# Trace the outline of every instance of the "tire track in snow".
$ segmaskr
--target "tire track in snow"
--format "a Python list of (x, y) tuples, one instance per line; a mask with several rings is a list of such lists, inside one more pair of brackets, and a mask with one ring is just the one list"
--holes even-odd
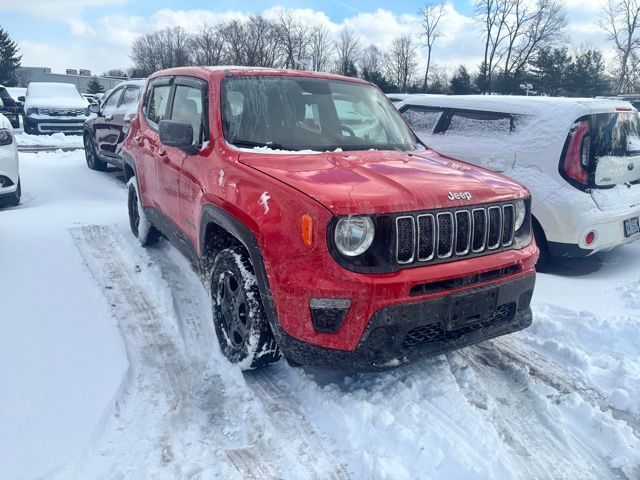
[[(248, 385), (261, 403), (276, 430), (287, 442), (285, 448), (292, 451), (305, 472), (305, 478), (340, 480), (351, 478), (345, 465), (336, 461), (336, 453), (328, 448), (325, 441), (305, 416), (298, 401), (279, 380), (278, 373), (282, 368), (289, 368), (283, 362), (268, 369), (245, 372), (244, 376)], [(167, 247), (158, 252), (150, 251), (150, 255), (159, 266), (172, 292), (179, 325), (191, 324), (180, 331), (194, 331), (197, 327), (202, 334), (187, 340), (190, 346), (199, 343), (197, 350), (200, 357), (218, 343), (210, 322), (211, 306), (200, 277), (194, 272), (190, 270), (188, 262), (172, 247)], [(238, 454), (234, 459), (241, 464), (244, 460), (243, 454)], [(205, 319), (202, 325), (196, 327), (197, 319)], [(204, 338), (208, 343), (201, 343)], [(183, 334), (183, 338), (189, 334)]]
[[(97, 284), (101, 286), (122, 332), (130, 365), (127, 377), (114, 402), (113, 410), (93, 442), (79, 461), (65, 469), (60, 477), (104, 478), (103, 470), (110, 476), (145, 478), (162, 472), (171, 477), (196, 475), (208, 471), (223, 472), (224, 478), (269, 478), (273, 479), (288, 478), (284, 472), (275, 467), (282, 462), (278, 454), (265, 439), (263, 420), (251, 407), (235, 411), (220, 411), (221, 407), (236, 408), (247, 400), (237, 386), (223, 375), (210, 375), (203, 385), (200, 372), (194, 372), (174, 323), (175, 313), (171, 305), (164, 302), (165, 288), (156, 293), (159, 278), (154, 276), (153, 265), (141, 249), (133, 249), (130, 242), (106, 227), (89, 226), (70, 231), (88, 269)], [(200, 459), (201, 464), (193, 463), (192, 458)]]
[[(523, 473), (522, 478), (579, 480), (596, 479), (628, 479), (621, 470), (612, 468), (607, 460), (594, 451), (593, 443), (585, 435), (589, 427), (576, 430), (566, 423), (559, 424), (546, 403), (558, 404), (563, 397), (578, 390), (570, 381), (547, 378), (549, 382), (546, 386), (550, 391), (542, 396), (535, 388), (536, 376), (531, 374), (527, 366), (532, 360), (527, 354), (516, 359), (502, 354), (514, 340), (510, 338), (491, 341), (447, 355), (453, 373), (468, 401), (476, 407), (480, 413), (490, 419), (494, 426), (511, 450), (511, 460), (516, 466), (516, 470)], [(463, 372), (467, 366), (473, 371), (473, 376)]]

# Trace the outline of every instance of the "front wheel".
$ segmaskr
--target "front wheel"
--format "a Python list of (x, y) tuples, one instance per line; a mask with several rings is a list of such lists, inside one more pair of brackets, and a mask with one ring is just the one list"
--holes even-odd
[(215, 258), (211, 278), (211, 292), (214, 327), (222, 352), (231, 363), (238, 364), (243, 371), (267, 366), (278, 361), (281, 356), (279, 349), (270, 329), (262, 303), (256, 279), (247, 254), (241, 248), (233, 247), (221, 251)]
[(149, 246), (158, 242), (160, 238), (161, 234), (150, 222), (147, 217), (141, 204), (136, 178), (132, 177), (127, 183), (128, 191), (128, 211), (130, 227), (133, 234), (140, 242), (142, 246)]

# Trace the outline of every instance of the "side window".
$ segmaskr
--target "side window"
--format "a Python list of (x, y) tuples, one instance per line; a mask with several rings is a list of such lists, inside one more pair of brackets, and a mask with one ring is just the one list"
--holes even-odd
[(159, 85), (151, 87), (145, 110), (145, 116), (152, 125), (157, 126), (161, 120), (166, 119), (167, 107), (168, 102), (171, 89), (171, 85)]
[(115, 114), (118, 103), (123, 91), (122, 89), (117, 89), (112, 93), (102, 106), (102, 115), (106, 117)]
[(205, 128), (204, 107), (202, 89), (192, 86), (180, 85), (176, 85), (175, 93), (171, 117), (172, 120), (184, 121), (191, 123), (193, 130), (193, 145), (201, 145), (204, 140)]
[(127, 87), (123, 93), (118, 112), (126, 116), (134, 116), (137, 109), (140, 92), (140, 87)]
[(415, 106), (410, 106), (402, 112), (402, 115), (412, 127), (416, 133), (421, 134), (428, 135), (432, 134), (442, 115), (443, 110), (439, 109)]
[(483, 137), (508, 135), (513, 129), (515, 124), (511, 115), (502, 113), (475, 111), (455, 111), (452, 115), (450, 123), (445, 133), (448, 134), (481, 136)]

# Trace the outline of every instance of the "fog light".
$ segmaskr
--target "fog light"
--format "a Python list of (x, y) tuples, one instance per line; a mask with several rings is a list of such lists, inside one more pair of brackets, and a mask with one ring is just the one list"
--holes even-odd
[(309, 302), (311, 316), (314, 328), (316, 332), (325, 333), (336, 333), (342, 324), (351, 305), (351, 300), (342, 298), (312, 298)]
[(589, 246), (590, 245), (594, 242), (595, 238), (595, 233), (594, 231), (590, 231), (585, 237), (584, 241), (585, 245)]

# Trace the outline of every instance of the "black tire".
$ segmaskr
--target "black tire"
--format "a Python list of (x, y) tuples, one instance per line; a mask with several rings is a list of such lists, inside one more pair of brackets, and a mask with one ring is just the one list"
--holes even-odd
[(83, 138), (84, 147), (86, 160), (87, 165), (90, 169), (98, 171), (105, 171), (107, 167), (107, 163), (103, 161), (98, 157), (93, 140), (88, 133), (84, 133)]
[(549, 266), (550, 262), (550, 256), (547, 243), (546, 236), (541, 226), (537, 220), (532, 219), (533, 231), (535, 240), (540, 252), (540, 255), (536, 267), (539, 269), (544, 269)]
[(17, 188), (14, 193), (3, 198), (0, 202), (0, 207), (13, 207), (19, 205), (21, 198), (21, 183), (19, 178), (18, 181)]
[(146, 247), (157, 243), (161, 237), (161, 233), (151, 223), (146, 216), (140, 202), (136, 178), (132, 177), (127, 183), (128, 189), (128, 211), (130, 227), (133, 234), (140, 242), (142, 246)]
[(231, 363), (239, 365), (242, 370), (247, 370), (265, 367), (277, 362), (282, 356), (272, 333), (262, 304), (257, 281), (247, 254), (242, 248), (233, 247), (222, 250), (215, 258), (211, 275), (211, 293), (213, 320), (216, 333), (222, 352)]

